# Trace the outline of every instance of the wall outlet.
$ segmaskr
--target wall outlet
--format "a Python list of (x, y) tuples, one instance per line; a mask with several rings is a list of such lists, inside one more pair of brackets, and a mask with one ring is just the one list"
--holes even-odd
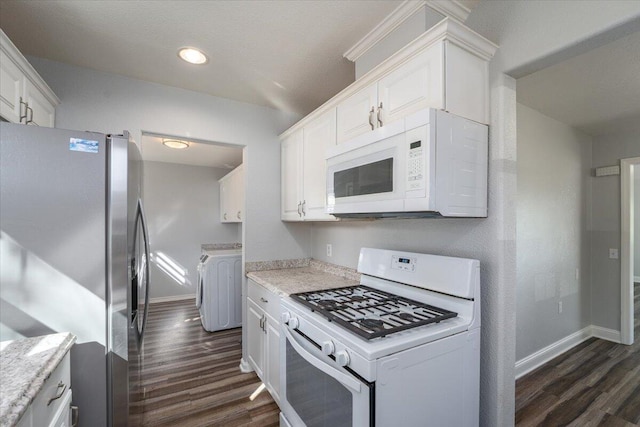
[(563, 309), (563, 305), (562, 301), (559, 301), (558, 304), (558, 313), (561, 314)]
[(616, 248), (609, 248), (609, 258), (612, 259), (618, 259), (619, 257), (618, 253), (618, 249)]
[(327, 257), (332, 257), (332, 244), (327, 244), (326, 247), (326, 253)]

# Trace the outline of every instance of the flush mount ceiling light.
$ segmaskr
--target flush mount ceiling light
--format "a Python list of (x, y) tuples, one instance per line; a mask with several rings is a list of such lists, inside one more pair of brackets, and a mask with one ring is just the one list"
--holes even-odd
[(185, 149), (189, 147), (188, 143), (184, 141), (173, 139), (162, 139), (162, 144), (170, 148), (177, 149)]
[(198, 65), (208, 63), (208, 57), (200, 50), (196, 48), (190, 47), (182, 47), (178, 52), (178, 56), (185, 61), (189, 63)]

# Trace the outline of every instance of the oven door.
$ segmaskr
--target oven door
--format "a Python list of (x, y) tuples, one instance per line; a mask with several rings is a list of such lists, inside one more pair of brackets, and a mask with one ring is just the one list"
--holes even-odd
[(373, 414), (374, 386), (357, 377), (346, 369), (338, 366), (332, 357), (326, 356), (320, 351), (319, 345), (297, 331), (283, 324), (281, 339), (281, 406), (285, 419), (293, 427), (345, 426), (362, 427), (372, 427), (375, 418)]

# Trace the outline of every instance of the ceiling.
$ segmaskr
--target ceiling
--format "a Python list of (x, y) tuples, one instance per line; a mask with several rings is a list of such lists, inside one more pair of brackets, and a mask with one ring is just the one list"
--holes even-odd
[[(318, 0), (296, 1), (285, 0), (147, 1), (47, 1), (1, 1), (0, 6), (0, 26), (23, 53), (99, 70), (305, 115), (354, 81), (354, 64), (344, 58), (343, 54), (401, 4), (401, 0)], [(640, 130), (640, 39), (639, 32), (537, 72), (518, 79), (518, 101), (594, 136), (630, 128)], [(210, 62), (203, 66), (190, 65), (178, 59), (176, 50), (183, 46), (198, 46), (210, 56)], [(471, 0), (461, 2), (471, 9), (481, 6), (482, 1)]]
[[(400, 4), (400, 0), (326, 0), (296, 1), (280, 0), (258, 1), (233, 0), (199, 1), (62, 1), (58, 0), (36, 1), (0, 1), (0, 26), (19, 49), (25, 54), (186, 89), (305, 115), (354, 81), (354, 64), (341, 56)], [(208, 54), (210, 61), (205, 66), (195, 66), (181, 61), (176, 54), (182, 46), (198, 47)]]
[(243, 159), (243, 148), (195, 140), (165, 136), (163, 138), (176, 139), (189, 143), (188, 149), (174, 149), (166, 147), (162, 144), (163, 136), (147, 134), (143, 133), (141, 140), (141, 148), (142, 156), (145, 161), (156, 161), (160, 162), (212, 167), (231, 170), (242, 163)]
[(618, 132), (640, 131), (640, 31), (600, 47), (524, 77), (517, 80), (517, 101), (539, 111), (546, 115), (594, 136)]

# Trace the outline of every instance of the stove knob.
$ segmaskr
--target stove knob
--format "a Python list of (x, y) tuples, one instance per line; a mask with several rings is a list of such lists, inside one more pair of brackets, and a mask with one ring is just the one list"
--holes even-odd
[(333, 342), (329, 340), (322, 343), (321, 350), (322, 348), (322, 353), (328, 356), (334, 353), (335, 349), (335, 346)]
[(350, 358), (348, 353), (346, 352), (348, 351), (340, 351), (336, 353), (335, 358), (336, 361), (339, 366), (343, 367), (348, 366), (350, 362)]
[(291, 317), (288, 322), (288, 323), (290, 329), (294, 329), (298, 328), (299, 324), (299, 319), (295, 317)]
[(291, 316), (290, 312), (285, 312), (281, 314), (281, 320), (283, 324), (287, 324), (289, 321), (291, 317)]

